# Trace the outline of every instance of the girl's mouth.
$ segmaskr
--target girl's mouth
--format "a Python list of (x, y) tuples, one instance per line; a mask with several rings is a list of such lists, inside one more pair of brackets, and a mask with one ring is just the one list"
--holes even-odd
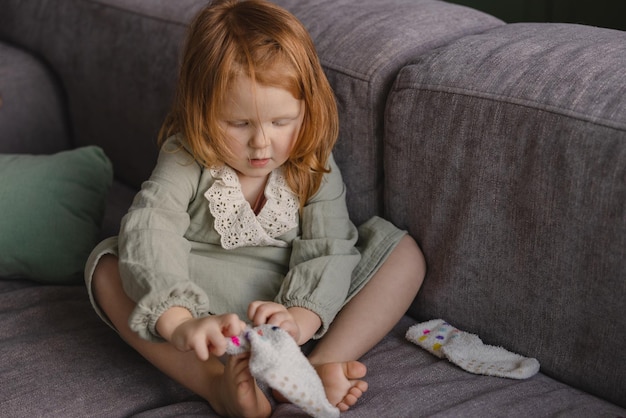
[(249, 159), (249, 163), (251, 167), (258, 168), (262, 168), (266, 166), (269, 163), (270, 159), (268, 158), (265, 158), (261, 159)]

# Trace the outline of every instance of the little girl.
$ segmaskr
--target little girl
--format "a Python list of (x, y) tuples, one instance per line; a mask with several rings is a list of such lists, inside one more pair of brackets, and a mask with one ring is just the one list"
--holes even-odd
[(329, 401), (345, 412), (367, 389), (365, 366), (356, 360), (381, 340), (404, 314), (419, 289), (425, 273), (424, 257), (413, 239), (384, 220), (375, 217), (357, 229), (348, 218), (344, 185), (331, 151), (338, 134), (338, 117), (334, 97), (307, 31), (295, 17), (283, 9), (262, 0), (222, 0), (208, 6), (192, 21), (185, 46), (176, 99), (160, 133), (161, 149), (156, 167), (137, 195), (121, 226), (119, 236), (106, 239), (93, 251), (86, 268), (86, 281), (94, 308), (132, 347), (165, 373), (205, 398), (217, 413), (228, 416), (270, 416), (271, 405), (252, 377), (248, 368), (249, 355), (232, 356), (221, 362), (228, 337), (241, 333), (248, 324), (272, 324), (283, 328), (300, 344), (320, 339), (308, 357), (323, 382)]

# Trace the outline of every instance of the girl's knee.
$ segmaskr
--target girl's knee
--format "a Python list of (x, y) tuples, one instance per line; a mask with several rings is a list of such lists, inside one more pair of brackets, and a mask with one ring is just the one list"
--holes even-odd
[(414, 238), (410, 235), (406, 234), (401, 240), (399, 244), (403, 246), (405, 251), (408, 253), (407, 257), (415, 261), (416, 264), (425, 265), (425, 261), (423, 253), (421, 249)]
[(91, 287), (95, 304), (103, 318), (127, 340), (134, 337), (128, 326), (128, 319), (135, 305), (133, 301), (128, 297), (123, 288), (122, 281), (119, 273), (118, 260), (117, 256), (108, 254), (102, 256), (97, 263), (92, 278)]
[(118, 257), (112, 254), (103, 254), (98, 261), (96, 266), (96, 270), (101, 269), (106, 269), (117, 268), (118, 262)]
[(426, 264), (424, 255), (414, 238), (407, 234), (401, 240), (398, 244), (397, 250), (400, 252), (403, 260), (403, 264), (407, 267), (405, 270), (420, 287), (421, 285), (426, 273)]
[(121, 280), (119, 276), (118, 259), (116, 256), (109, 254), (104, 254), (98, 261), (93, 273), (91, 285), (94, 297), (98, 302), (107, 295), (114, 289), (121, 286)]
[(109, 254), (105, 254), (97, 261), (92, 278), (94, 282), (98, 281), (102, 281), (104, 277), (119, 275), (118, 264), (118, 259), (115, 255)]

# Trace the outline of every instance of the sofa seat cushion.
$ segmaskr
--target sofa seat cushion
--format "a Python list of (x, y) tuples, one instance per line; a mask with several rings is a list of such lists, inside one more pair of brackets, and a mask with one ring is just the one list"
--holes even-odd
[(102, 150), (94, 145), (47, 155), (13, 154), (0, 154), (0, 277), (11, 278), (27, 278), (46, 283), (64, 283), (81, 282), (85, 262), (99, 235), (105, 207), (105, 199), (112, 181), (112, 165)]
[[(45, 286), (26, 281), (0, 281), (0, 355), (6, 367), (0, 368), (0, 382), (11, 382), (0, 389), (0, 408), (5, 416), (122, 417), (178, 417), (217, 416), (205, 402), (161, 373), (122, 341), (120, 337), (100, 320), (93, 311), (84, 286)], [(443, 417), (490, 416), (526, 417), (531, 416), (626, 416), (626, 411), (599, 399), (569, 387), (541, 374), (522, 381), (469, 374), (445, 360), (439, 359), (406, 340), (403, 334), (416, 321), (405, 316), (391, 333), (362, 359), (368, 368), (369, 389), (359, 403), (341, 417), (404, 417), (439, 416)], [(295, 405), (279, 404), (274, 413), (275, 417), (306, 416)]]
[[(390, 95), (386, 116), (385, 152), (388, 212), (392, 221), (410, 230), (420, 241), (428, 263), (428, 274), (411, 312), (419, 319), (443, 317), (458, 327), (483, 336), (488, 344), (504, 346), (540, 361), (543, 371), (565, 382), (626, 406), (626, 351), (624, 303), (626, 287), (626, 85), (626, 32), (582, 26), (555, 24), (512, 24), (458, 40), (421, 58), (401, 71)], [(404, 193), (409, 184), (413, 193)]]

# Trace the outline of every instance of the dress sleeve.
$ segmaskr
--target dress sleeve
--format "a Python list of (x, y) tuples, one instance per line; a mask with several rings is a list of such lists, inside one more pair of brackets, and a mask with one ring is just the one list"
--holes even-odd
[(156, 165), (151, 176), (142, 186), (121, 224), (119, 238), (119, 266), (124, 290), (132, 300), (136, 302), (136, 306), (129, 319), (130, 327), (144, 339), (155, 341), (161, 340), (155, 329), (156, 323), (161, 314), (171, 307), (176, 306), (187, 308), (196, 317), (203, 316), (209, 313), (209, 302), (206, 293), (189, 279), (188, 259), (191, 245), (184, 235), (189, 226), (190, 220), (187, 209), (197, 190), (201, 169), (191, 156), (180, 144), (173, 140), (168, 140), (163, 146)]
[(292, 251), (289, 271), (275, 300), (287, 307), (300, 307), (308, 309), (318, 314), (323, 324), (313, 338), (321, 338), (327, 330), (332, 321), (345, 302), (349, 290), (352, 274), (361, 257), (355, 246), (358, 236), (357, 229), (349, 218), (345, 196), (345, 187), (338, 167), (331, 156), (330, 164), (331, 172), (325, 176), (319, 191), (309, 200), (303, 209), (301, 220), (301, 236), (292, 242)]

